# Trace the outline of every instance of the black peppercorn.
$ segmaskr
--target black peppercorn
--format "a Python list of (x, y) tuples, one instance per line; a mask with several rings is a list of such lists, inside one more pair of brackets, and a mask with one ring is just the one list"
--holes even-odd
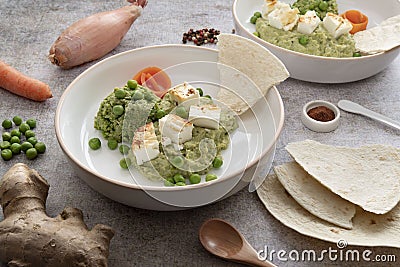
[(220, 31), (216, 30), (213, 28), (207, 29), (209, 28), (205, 28), (194, 31), (193, 29), (189, 29), (189, 31), (185, 33), (183, 33), (182, 41), (185, 45), (188, 41), (193, 41), (194, 44), (198, 46), (209, 43), (213, 44), (217, 43), (217, 37), (220, 33)]

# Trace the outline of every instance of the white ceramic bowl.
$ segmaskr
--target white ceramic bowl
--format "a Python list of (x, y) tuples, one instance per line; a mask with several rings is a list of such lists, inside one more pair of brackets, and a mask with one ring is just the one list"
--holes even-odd
[[(255, 25), (250, 23), (250, 18), (256, 11), (260, 11), (265, 0), (235, 0), (233, 6), (233, 14), (236, 31), (238, 34), (253, 40), (261, 44), (267, 48), (279, 58), (286, 66), (292, 78), (306, 81), (322, 83), (340, 83), (356, 81), (369, 77), (378, 73), (387, 67), (398, 55), (400, 51), (400, 46), (387, 52), (355, 58), (333, 58), (309, 55), (296, 52), (273, 45), (255, 36)], [(400, 1), (396, 0), (387, 0), (383, 1), (371, 0), (337, 0), (339, 13), (352, 9), (356, 9), (367, 15), (369, 19), (368, 28), (375, 26), (387, 18), (400, 14)], [(292, 3), (295, 1), (281, 0), (283, 2)]]
[[(118, 163), (122, 155), (117, 151), (110, 151), (104, 142), (101, 149), (94, 151), (89, 149), (88, 140), (93, 137), (101, 137), (101, 133), (93, 128), (94, 117), (102, 100), (117, 86), (122, 86), (138, 71), (144, 67), (153, 66), (164, 68), (192, 61), (198, 61), (217, 62), (218, 50), (193, 46), (177, 45), (165, 45), (136, 49), (112, 56), (92, 66), (76, 78), (66, 89), (59, 102), (56, 113), (55, 124), (57, 138), (61, 147), (79, 176), (90, 186), (95, 190), (114, 200), (127, 205), (146, 209), (161, 210), (176, 210), (201, 206), (217, 201), (233, 194), (246, 186), (253, 177), (264, 177), (268, 171), (274, 155), (275, 145), (283, 126), (284, 112), (282, 100), (279, 93), (275, 87), (250, 110), (240, 116), (240, 126), (231, 137), (231, 145), (224, 153), (224, 164), (218, 174), (219, 178), (211, 182), (206, 182), (194, 185), (169, 187), (163, 186), (162, 182), (153, 183), (138, 174), (121, 169)], [(202, 80), (218, 83), (218, 75), (207, 68), (201, 67), (197, 69), (191, 68), (184, 68), (184, 73), (172, 74), (171, 78), (172, 84), (181, 83), (180, 79), (188, 78), (188, 82)]]

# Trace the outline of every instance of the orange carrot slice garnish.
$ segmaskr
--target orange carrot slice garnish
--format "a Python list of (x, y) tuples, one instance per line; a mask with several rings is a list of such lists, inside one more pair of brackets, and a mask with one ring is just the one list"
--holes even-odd
[(353, 27), (350, 33), (353, 34), (359, 31), (362, 31), (366, 29), (368, 22), (368, 17), (359, 11), (357, 10), (350, 10), (346, 11), (340, 16), (348, 20), (352, 23)]
[(168, 75), (161, 69), (157, 67), (153, 66), (152, 67), (148, 67), (141, 70), (137, 73), (134, 75), (133, 79), (135, 80), (140, 84), (146, 86), (153, 91), (157, 95), (163, 95), (167, 89), (168, 90), (171, 86), (171, 81)]

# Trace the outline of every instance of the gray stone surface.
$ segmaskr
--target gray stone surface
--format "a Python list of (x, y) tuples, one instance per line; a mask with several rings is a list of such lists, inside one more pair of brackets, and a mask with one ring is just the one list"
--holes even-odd
[[(83, 209), (85, 219), (90, 227), (98, 223), (108, 224), (116, 230), (116, 235), (112, 240), (109, 261), (109, 266), (239, 266), (216, 258), (205, 251), (198, 240), (198, 229), (203, 221), (212, 217), (219, 217), (227, 220), (239, 228), (257, 250), (267, 247), (271, 250), (298, 250), (313, 249), (319, 252), (335, 245), (302, 235), (286, 227), (268, 213), (255, 193), (250, 193), (245, 189), (225, 200), (205, 207), (179, 212), (155, 212), (128, 207), (107, 199), (87, 186), (73, 171), (57, 142), (53, 124), (57, 103), (64, 90), (71, 81), (95, 62), (69, 70), (62, 70), (50, 64), (47, 58), (48, 50), (61, 31), (78, 19), (97, 12), (113, 9), (125, 4), (123, 0), (108, 1), (100, 0), (79, 1), (63, 0), (12, 1), (0, 0), (0, 59), (29, 75), (48, 83), (52, 89), (54, 97), (44, 103), (34, 103), (0, 89), (0, 120), (16, 115), (26, 118), (35, 117), (38, 121), (37, 136), (47, 144), (48, 150), (45, 155), (33, 161), (26, 160), (21, 156), (7, 162), (0, 160), (0, 177), (15, 163), (24, 162), (41, 173), (51, 184), (47, 207), (48, 214), (55, 217), (66, 205)], [(324, 134), (312, 132), (304, 127), (299, 119), (302, 106), (310, 100), (323, 99), (336, 103), (340, 99), (351, 99), (392, 118), (400, 120), (400, 58), (397, 58), (389, 67), (376, 76), (357, 82), (345, 84), (316, 84), (290, 79), (278, 86), (285, 105), (285, 125), (278, 144), (274, 164), (280, 164), (291, 159), (283, 147), (289, 142), (307, 139), (314, 139), (328, 144), (354, 146), (373, 143), (389, 144), (400, 147), (399, 132), (366, 118), (343, 112), (340, 126), (336, 131)], [(182, 34), (190, 28), (214, 27), (224, 32), (231, 32), (233, 25), (231, 13), (232, 0), (200, 1), (168, 0), (150, 0), (141, 18), (136, 21), (119, 46), (109, 55), (144, 46), (169, 43), (180, 43)], [(275, 254), (275, 263), (281, 266), (316, 266), (322, 264), (310, 262), (278, 261)], [(323, 265), (353, 266), (366, 265), (366, 262), (349, 262), (324, 260)], [(383, 248), (371, 248), (374, 254), (393, 254), (400, 258), (399, 249)], [(364, 251), (367, 247), (348, 247)]]

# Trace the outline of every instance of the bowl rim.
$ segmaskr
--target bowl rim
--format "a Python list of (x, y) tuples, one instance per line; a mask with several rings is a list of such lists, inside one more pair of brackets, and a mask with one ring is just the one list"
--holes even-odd
[[(237, 12), (237, 8), (238, 2), (243, 0), (234, 0), (232, 7), (232, 14), (234, 19), (235, 25), (239, 26), (248, 36), (247, 37), (261, 42), (264, 45), (270, 46), (277, 50), (281, 53), (288, 53), (293, 55), (291, 56), (302, 56), (306, 58), (333, 61), (331, 60), (346, 61), (356, 61), (367, 60), (371, 58), (377, 57), (381, 55), (389, 52), (393, 50), (400, 49), (400, 46), (395, 47), (387, 51), (363, 56), (359, 57), (342, 57), (344, 58), (336, 57), (330, 57), (320, 56), (302, 53), (284, 48), (281, 47), (268, 42), (260, 38), (255, 36), (247, 30), (238, 18)], [(400, 6), (400, 0), (394, 2), (397, 2)]]
[(178, 48), (201, 50), (208, 51), (214, 53), (218, 52), (218, 50), (213, 48), (201, 47), (190, 45), (191, 46), (180, 44), (165, 44), (161, 45), (155, 45), (136, 48), (125, 51), (105, 58), (91, 66), (78, 75), (67, 87), (61, 96), (57, 105), (54, 122), (56, 135), (57, 140), (61, 148), (68, 158), (81, 169), (91, 174), (105, 182), (126, 188), (133, 189), (137, 189), (147, 191), (169, 191), (190, 190), (194, 190), (205, 187), (210, 186), (214, 184), (223, 182), (228, 179), (236, 177), (256, 164), (274, 147), (280, 135), (283, 128), (285, 113), (282, 97), (276, 87), (272, 86), (269, 90), (273, 90), (278, 96), (279, 101), (278, 105), (282, 111), (278, 122), (274, 118), (275, 124), (275, 130), (274, 141), (267, 144), (267, 148), (263, 150), (259, 157), (250, 162), (242, 169), (222, 179), (217, 179), (212, 181), (181, 187), (167, 187), (143, 185), (133, 184), (115, 180), (99, 173), (82, 164), (68, 149), (62, 137), (60, 125), (60, 120), (61, 110), (64, 104), (64, 102), (74, 84), (84, 77), (87, 73), (92, 71), (100, 65), (119, 57), (122, 57), (127, 54), (133, 53), (136, 51), (156, 49), (167, 48), (173, 48), (180, 49)]

